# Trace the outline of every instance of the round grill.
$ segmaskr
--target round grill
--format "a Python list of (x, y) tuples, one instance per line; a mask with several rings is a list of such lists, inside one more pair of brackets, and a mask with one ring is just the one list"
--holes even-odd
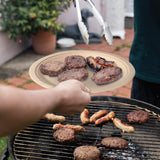
[[(100, 159), (104, 160), (109, 158), (115, 160), (160, 160), (160, 109), (156, 107), (146, 103), (132, 99), (122, 98), (118, 97), (98, 96), (93, 96), (91, 103), (87, 107), (89, 111), (89, 116), (101, 109), (107, 109), (107, 111), (114, 111), (117, 118), (121, 119), (123, 123), (128, 123), (126, 119), (126, 115), (130, 112), (134, 110), (142, 110), (147, 111), (150, 115), (149, 121), (142, 124), (132, 124), (135, 128), (135, 133), (123, 133), (117, 128), (113, 125), (112, 121), (105, 123), (101, 126), (96, 126), (93, 124), (89, 124), (85, 126), (86, 132), (82, 131), (77, 134), (77, 140), (70, 144), (62, 144), (55, 141), (53, 137), (54, 132), (52, 128), (54, 123), (43, 119), (29, 127), (19, 132), (14, 136), (9, 138), (9, 142), (8, 146), (11, 158), (13, 159), (42, 160), (52, 160), (50, 159), (59, 160), (73, 160), (73, 153), (75, 148), (82, 145), (94, 145), (98, 146), (102, 153)], [(118, 136), (123, 138), (127, 140), (129, 145), (128, 149), (124, 150), (107, 150), (100, 146), (99, 144), (102, 138), (109, 137), (111, 136)], [(72, 117), (66, 117), (66, 121), (62, 124), (82, 125), (80, 118), (80, 114), (77, 114)]]

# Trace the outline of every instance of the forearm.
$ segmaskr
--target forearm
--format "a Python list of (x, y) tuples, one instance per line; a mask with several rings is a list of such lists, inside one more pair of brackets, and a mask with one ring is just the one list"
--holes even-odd
[(39, 120), (43, 115), (51, 110), (51, 107), (54, 111), (54, 104), (56, 107), (56, 101), (57, 101), (56, 97), (52, 97), (51, 93), (46, 90), (45, 88), (42, 92), (42, 90), (37, 90), (33, 91), (29, 90), (25, 90), (14, 88), (8, 87), (6, 92), (6, 87), (1, 87), (0, 90), (0, 108), (1, 106), (0, 113), (0, 132), (1, 130), (0, 136), (11, 134), (17, 132), (18, 130), (23, 128)]
[(26, 90), (10, 87), (4, 86), (0, 86), (0, 137), (12, 134), (25, 127), (34, 123), (40, 119), (41, 119), (44, 114), (48, 112), (54, 112), (52, 113), (62, 114), (73, 115), (73, 114), (78, 112), (82, 112), (85, 106), (89, 104), (90, 100), (90, 95), (85, 87), (80, 81), (72, 80), (67, 80), (69, 81), (62, 82), (55, 87), (55, 88), (39, 90)]

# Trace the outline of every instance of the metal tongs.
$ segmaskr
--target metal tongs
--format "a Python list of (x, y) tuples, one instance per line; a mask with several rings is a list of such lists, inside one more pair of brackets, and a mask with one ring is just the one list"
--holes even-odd
[[(102, 36), (104, 36), (104, 37), (110, 46), (111, 45), (113, 44), (113, 36), (110, 29), (109, 25), (108, 25), (106, 21), (105, 23), (101, 15), (95, 7), (94, 3), (90, 0), (85, 0), (89, 5), (91, 8), (92, 12), (101, 26), (102, 30)], [(82, 18), (79, 4), (79, 0), (74, 0), (75, 6), (77, 10), (78, 18), (78, 23), (79, 29), (83, 38), (85, 43), (88, 44), (89, 42), (89, 35), (86, 27), (82, 20)]]
[(89, 42), (89, 36), (88, 31), (85, 25), (82, 20), (82, 17), (80, 8), (79, 1), (78, 0), (74, 0), (74, 4), (76, 8), (77, 12), (78, 20), (78, 26), (81, 34), (85, 43), (88, 44)]

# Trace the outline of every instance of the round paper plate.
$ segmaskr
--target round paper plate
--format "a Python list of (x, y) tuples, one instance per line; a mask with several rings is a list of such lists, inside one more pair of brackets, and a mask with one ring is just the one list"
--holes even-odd
[(86, 57), (91, 56), (95, 57), (99, 56), (104, 58), (109, 61), (115, 61), (116, 65), (122, 69), (123, 75), (120, 79), (111, 83), (104, 85), (96, 85), (94, 81), (91, 80), (91, 78), (93, 74), (94, 73), (92, 69), (87, 66), (87, 68), (89, 75), (87, 79), (81, 82), (83, 83), (90, 89), (92, 93), (94, 93), (112, 90), (122, 86), (126, 84), (132, 80), (135, 74), (135, 70), (131, 63), (123, 58), (119, 56), (109, 53), (97, 51), (79, 50), (68, 50), (70, 51), (65, 51), (52, 54), (48, 56), (46, 56), (36, 61), (30, 66), (29, 70), (29, 74), (32, 80), (41, 86), (45, 88), (49, 88), (54, 87), (60, 82), (57, 81), (57, 77), (51, 77), (47, 75), (45, 75), (41, 73), (39, 68), (41, 64), (45, 63), (51, 60), (60, 61), (64, 62), (65, 57), (67, 56), (76, 55), (80, 55), (86, 58)]

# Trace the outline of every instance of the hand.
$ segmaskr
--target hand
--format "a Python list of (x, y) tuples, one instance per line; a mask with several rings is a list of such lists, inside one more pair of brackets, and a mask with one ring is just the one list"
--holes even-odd
[(89, 93), (89, 89), (84, 86), (84, 84), (77, 80), (69, 80), (62, 82), (55, 87), (56, 92), (57, 91), (60, 98), (59, 97), (58, 103), (54, 111), (55, 112), (62, 114), (72, 115), (77, 112), (82, 112), (85, 107), (89, 104), (91, 97)]

